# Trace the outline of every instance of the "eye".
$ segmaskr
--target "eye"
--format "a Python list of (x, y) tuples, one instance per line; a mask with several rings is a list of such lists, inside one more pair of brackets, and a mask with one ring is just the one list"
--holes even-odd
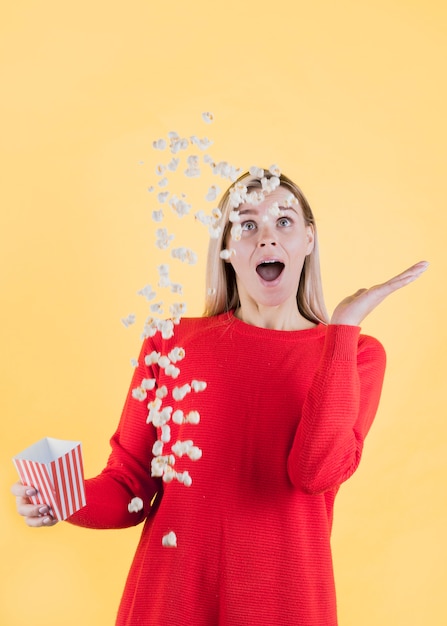
[(255, 229), (256, 227), (256, 225), (254, 221), (246, 221), (241, 224), (242, 231), (250, 231)]
[(286, 227), (292, 225), (292, 221), (290, 218), (286, 217), (282, 217), (278, 219), (277, 224), (282, 227)]

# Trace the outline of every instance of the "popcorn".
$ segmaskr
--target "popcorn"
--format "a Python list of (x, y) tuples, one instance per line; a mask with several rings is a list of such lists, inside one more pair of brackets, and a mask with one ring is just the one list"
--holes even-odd
[(215, 295), (217, 292), (216, 288), (211, 287), (207, 289), (207, 294), (210, 295)]
[(299, 206), (299, 202), (297, 198), (291, 192), (286, 198), (284, 202), (284, 207), (287, 208)]
[(269, 172), (275, 177), (279, 178), (281, 175), (281, 171), (278, 165), (274, 164), (269, 167)]
[(217, 221), (221, 219), (222, 218), (222, 214), (221, 210), (217, 207), (213, 209), (211, 213), (212, 218)]
[(273, 176), (269, 178), (263, 177), (261, 180), (262, 190), (268, 193), (270, 193), (274, 191), (280, 184), (280, 180), (277, 176)]
[(175, 532), (171, 531), (170, 532), (162, 537), (162, 546), (165, 547), (177, 547), (177, 538)]
[(146, 378), (142, 379), (140, 387), (144, 390), (153, 390), (155, 386), (156, 382), (156, 378)]
[(162, 455), (163, 447), (163, 442), (159, 440), (157, 440), (154, 444), (152, 448), (152, 452), (154, 456), (160, 456)]
[(161, 428), (161, 436), (160, 438), (163, 443), (167, 443), (170, 441), (171, 437), (171, 430), (169, 425), (167, 424), (163, 424)]
[(162, 164), (158, 164), (155, 169), (156, 174), (159, 176), (160, 176), (165, 172), (166, 168), (166, 166)]
[(161, 249), (165, 249), (169, 247), (170, 243), (174, 238), (174, 234), (168, 234), (168, 232), (166, 228), (159, 228), (156, 232), (156, 246)]
[(158, 361), (160, 357), (160, 353), (156, 351), (152, 351), (150, 354), (145, 356), (145, 364), (148, 366), (158, 363)]
[(130, 359), (131, 366), (135, 368), (138, 367), (139, 364), (137, 359), (133, 358)]
[(217, 198), (221, 191), (219, 187), (216, 185), (212, 185), (208, 190), (207, 195), (206, 193), (205, 200), (206, 200), (210, 202), (214, 201)]
[(170, 307), (170, 312), (173, 318), (179, 320), (186, 312), (186, 303), (173, 303)]
[(175, 363), (185, 358), (185, 352), (184, 348), (180, 347), (174, 347), (168, 354), (168, 356), (171, 362)]
[(174, 323), (170, 320), (165, 320), (161, 325), (161, 330), (162, 338), (165, 339), (170, 339), (174, 334)]
[(236, 251), (232, 248), (230, 249), (225, 249), (220, 252), (220, 258), (224, 260), (228, 260), (234, 254), (236, 254)]
[(171, 283), (170, 285), (170, 289), (172, 293), (180, 295), (184, 294), (183, 293), (183, 288), (181, 284), (177, 283)]
[(172, 364), (169, 364), (165, 369), (165, 374), (175, 379), (179, 376), (181, 370)]
[(162, 138), (157, 140), (152, 143), (154, 149), (161, 150), (167, 149), (166, 148), (167, 144), (165, 139)]
[(186, 384), (181, 387), (175, 387), (172, 392), (173, 398), (177, 401), (183, 400), (186, 395), (191, 391), (191, 386), (188, 384)]
[(184, 441), (177, 441), (171, 448), (173, 453), (180, 458), (186, 454), (191, 460), (195, 461), (200, 459), (202, 455), (202, 450), (196, 446), (194, 446), (192, 440), (188, 440)]
[(172, 467), (175, 463), (175, 459), (174, 455), (166, 455), (162, 456), (160, 455), (153, 458), (151, 462), (151, 477), (162, 477), (167, 470), (169, 473), (168, 467), (172, 472)]
[(241, 224), (237, 223), (232, 226), (230, 233), (231, 237), (234, 241), (240, 241), (240, 240), (242, 236), (242, 228)]
[(145, 400), (147, 396), (147, 392), (141, 386), (133, 389), (132, 390), (131, 394), (133, 398), (139, 401), (141, 401)]
[(202, 118), (204, 122), (208, 123), (208, 124), (213, 122), (214, 120), (214, 115), (210, 112), (203, 112), (202, 114)]
[(283, 213), (279, 207), (278, 202), (276, 202), (272, 204), (272, 206), (268, 209), (268, 213), (273, 216), (276, 217), (278, 217), (282, 215)]
[(190, 212), (191, 206), (190, 204), (186, 203), (183, 199), (179, 199), (175, 194), (169, 201), (169, 205), (172, 209), (180, 218), (186, 215)]
[(159, 192), (157, 196), (158, 202), (163, 203), (166, 201), (169, 195), (169, 192), (167, 191), (163, 191), (165, 192)]
[(167, 186), (169, 182), (167, 178), (165, 177), (158, 182), (158, 185), (161, 187), (165, 187)]
[(193, 425), (197, 425), (200, 421), (200, 413), (195, 410), (191, 410), (184, 418), (185, 422)]
[(179, 247), (181, 248), (176, 248), (171, 251), (171, 256), (178, 259), (183, 262), (192, 265), (197, 263), (197, 256), (195, 252), (189, 249), (184, 247)]
[(162, 399), (167, 396), (168, 391), (166, 385), (163, 385), (159, 387), (156, 392), (156, 397)]
[(170, 361), (169, 358), (165, 355), (161, 356), (160, 356), (158, 360), (158, 365), (162, 368), (164, 369), (165, 368), (169, 365)]
[(192, 485), (192, 479), (188, 471), (185, 471), (181, 473), (177, 473), (176, 476), (177, 480), (183, 484), (188, 487)]
[(240, 222), (240, 214), (238, 210), (232, 210), (229, 215), (229, 220), (231, 223), (235, 223)]
[(157, 222), (161, 222), (164, 218), (164, 214), (162, 210), (160, 209), (161, 210), (156, 210), (152, 211), (152, 217), (153, 221)]
[(152, 300), (156, 295), (156, 291), (155, 293), (150, 285), (145, 285), (141, 290), (137, 291), (137, 295), (144, 296), (148, 302), (149, 301)]
[(178, 409), (172, 414), (172, 420), (175, 424), (180, 425), (184, 423), (184, 414), (182, 410)]
[(128, 505), (128, 509), (129, 513), (133, 513), (133, 512), (137, 513), (143, 509), (143, 501), (142, 499), (138, 497), (134, 497)]
[(234, 182), (238, 177), (241, 171), (240, 169), (235, 168), (231, 165), (224, 161), (222, 161), (216, 164), (214, 163), (210, 163), (212, 170), (215, 175), (219, 175), (223, 178), (227, 178)]
[(167, 166), (168, 169), (173, 172), (176, 171), (180, 161), (180, 159), (173, 157)]
[(208, 230), (209, 230), (209, 232), (210, 238), (214, 239), (218, 239), (222, 231), (222, 228), (219, 226), (210, 226)]
[(188, 167), (184, 172), (186, 176), (191, 177), (196, 177), (200, 176), (199, 160), (197, 155), (190, 155), (187, 159)]
[(200, 139), (194, 135), (190, 139), (192, 144), (196, 145), (200, 149), (203, 151), (209, 148), (213, 143), (210, 139), (204, 137)]
[(264, 177), (264, 170), (263, 168), (259, 168), (255, 166), (253, 166), (249, 168), (249, 174), (253, 176), (260, 179), (263, 177)]
[(136, 319), (136, 315), (134, 314), (130, 314), (124, 318), (121, 319), (121, 321), (126, 328), (135, 323)]
[(150, 306), (150, 310), (155, 313), (162, 314), (163, 312), (163, 302), (159, 301), (161, 302), (154, 303)]
[(200, 392), (205, 390), (207, 386), (207, 383), (204, 381), (193, 380), (191, 383), (191, 387), (194, 392)]

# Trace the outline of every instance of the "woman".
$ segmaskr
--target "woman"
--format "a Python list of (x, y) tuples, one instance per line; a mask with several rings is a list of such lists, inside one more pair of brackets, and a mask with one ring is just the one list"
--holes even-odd
[[(119, 528), (146, 521), (117, 616), (117, 625), (233, 626), (262, 625), (337, 626), (336, 606), (330, 543), (334, 499), (341, 484), (351, 476), (359, 464), (364, 441), (378, 407), (385, 364), (384, 348), (374, 339), (360, 334), (359, 323), (388, 295), (417, 278), (428, 266), (420, 262), (386, 283), (361, 290), (340, 302), (329, 321), (323, 301), (319, 269), (317, 231), (311, 209), (298, 187), (286, 177), (262, 170), (243, 175), (222, 197), (209, 250), (205, 317), (180, 319), (172, 336), (172, 327), (152, 326), (143, 347), (117, 431), (111, 439), (112, 450), (107, 466), (99, 476), (86, 481), (87, 506), (68, 519), (71, 523), (92, 528)], [(53, 525), (48, 507), (31, 505), (32, 486), (14, 485), (18, 510), (30, 526)]]

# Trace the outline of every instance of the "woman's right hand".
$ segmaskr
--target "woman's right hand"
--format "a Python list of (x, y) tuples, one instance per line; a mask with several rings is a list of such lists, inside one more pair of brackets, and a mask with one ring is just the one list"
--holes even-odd
[(55, 525), (58, 521), (49, 514), (49, 507), (46, 505), (33, 505), (29, 497), (36, 495), (36, 490), (32, 487), (24, 485), (18, 481), (12, 486), (11, 491), (16, 498), (16, 504), (18, 513), (24, 517), (27, 525), (31, 527), (47, 527)]

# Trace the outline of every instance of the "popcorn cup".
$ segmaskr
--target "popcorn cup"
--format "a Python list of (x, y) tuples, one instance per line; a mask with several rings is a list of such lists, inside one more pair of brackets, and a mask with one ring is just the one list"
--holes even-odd
[(38, 494), (30, 498), (33, 504), (47, 504), (53, 517), (61, 521), (66, 519), (86, 504), (81, 444), (80, 442), (63, 440), (51, 438), (44, 438), (13, 457), (13, 462), (23, 483), (34, 487)]

